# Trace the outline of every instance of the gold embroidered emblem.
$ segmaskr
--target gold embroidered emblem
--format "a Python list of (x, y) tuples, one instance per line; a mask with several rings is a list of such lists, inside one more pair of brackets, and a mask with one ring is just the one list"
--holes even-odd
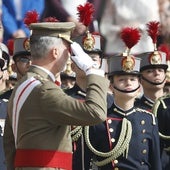
[(84, 49), (88, 51), (92, 51), (94, 48), (95, 43), (95, 39), (94, 39), (93, 35), (88, 32), (87, 31), (87, 35), (83, 40), (83, 45)]
[(128, 57), (124, 57), (122, 60), (122, 70), (126, 72), (130, 72), (133, 71), (135, 65), (135, 61), (133, 56), (126, 56)]
[(161, 64), (162, 63), (162, 59), (161, 54), (157, 51), (155, 51), (150, 55), (149, 60), (150, 64), (156, 65), (157, 64)]

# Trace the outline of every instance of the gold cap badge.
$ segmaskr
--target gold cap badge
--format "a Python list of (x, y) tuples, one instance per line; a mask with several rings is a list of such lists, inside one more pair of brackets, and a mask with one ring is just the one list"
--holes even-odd
[(122, 70), (126, 72), (130, 72), (133, 71), (133, 70), (135, 66), (135, 61), (133, 56), (132, 55), (130, 56), (124, 57), (122, 60)]
[(83, 40), (83, 45), (84, 49), (88, 51), (92, 51), (94, 48), (95, 44), (95, 40), (92, 34), (91, 34), (88, 30), (87, 35)]
[(162, 58), (161, 54), (157, 51), (155, 51), (150, 55), (149, 60), (150, 64), (154, 64), (152, 65), (158, 64), (162, 64)]

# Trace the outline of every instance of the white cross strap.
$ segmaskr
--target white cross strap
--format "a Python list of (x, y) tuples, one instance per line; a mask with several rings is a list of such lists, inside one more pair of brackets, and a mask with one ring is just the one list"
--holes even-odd
[(14, 97), (13, 104), (12, 123), (12, 127), (15, 140), (15, 146), (16, 144), (17, 139), (18, 123), (20, 113), (20, 111), (25, 101), (34, 88), (38, 85), (42, 83), (41, 82), (33, 77), (32, 77), (28, 79), (21, 84), (17, 89)]

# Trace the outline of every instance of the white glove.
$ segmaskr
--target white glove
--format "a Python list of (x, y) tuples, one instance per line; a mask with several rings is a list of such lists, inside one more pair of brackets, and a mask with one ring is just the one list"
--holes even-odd
[(79, 68), (85, 72), (90, 68), (95, 67), (95, 63), (89, 55), (85, 53), (79, 44), (75, 42), (74, 41), (71, 45), (71, 48), (75, 56), (71, 56), (72, 60), (76, 63)]
[(95, 74), (103, 77), (104, 75), (104, 71), (100, 69), (97, 68), (99, 68), (99, 64), (92, 60), (92, 58), (86, 53), (85, 53), (79, 44), (75, 42), (74, 42), (71, 44), (71, 48), (75, 56), (71, 56), (71, 59), (76, 63), (78, 67), (86, 73), (86, 75)]

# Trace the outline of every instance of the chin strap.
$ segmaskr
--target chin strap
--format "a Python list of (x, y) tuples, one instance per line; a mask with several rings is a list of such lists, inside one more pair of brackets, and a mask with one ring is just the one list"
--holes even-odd
[(115, 85), (114, 87), (115, 89), (121, 92), (126, 93), (130, 93), (134, 92), (140, 88), (140, 84), (136, 89), (129, 91), (118, 89)]
[(159, 83), (155, 83), (150, 81), (144, 77), (142, 75), (141, 77), (142, 79), (149, 83), (153, 85), (159, 85), (163, 84), (166, 78), (166, 76), (163, 81)]

